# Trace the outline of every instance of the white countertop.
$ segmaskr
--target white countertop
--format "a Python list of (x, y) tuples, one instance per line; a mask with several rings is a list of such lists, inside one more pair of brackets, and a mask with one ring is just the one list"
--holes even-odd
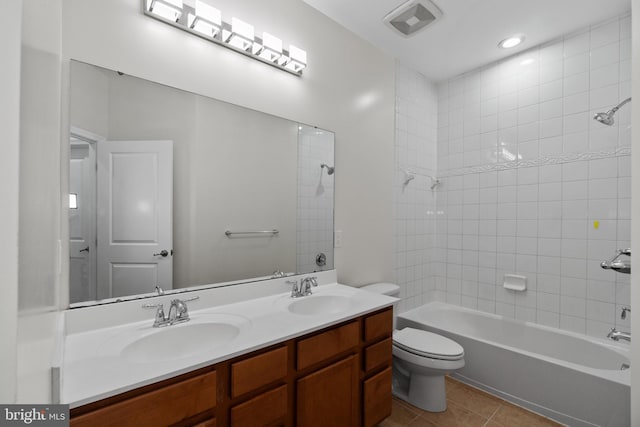
[[(189, 302), (191, 321), (163, 328), (152, 328), (154, 311), (149, 311), (147, 320), (89, 330), (75, 330), (65, 337), (61, 392), (61, 403), (69, 404), (73, 408), (207, 366), (342, 322), (393, 304), (398, 299), (361, 290), (353, 287), (332, 283), (313, 288), (313, 295), (292, 299), (289, 292), (196, 310)], [(136, 339), (171, 329), (173, 335), (186, 325), (220, 321), (235, 325), (240, 331), (233, 340), (220, 346), (209, 346), (206, 351), (176, 359), (140, 362), (122, 357), (121, 352)], [(291, 313), (287, 307), (291, 302), (323, 295), (335, 295), (347, 297), (350, 304), (338, 312), (318, 315), (303, 315)], [(171, 346), (171, 340), (167, 338), (166, 347)], [(196, 290), (187, 296), (199, 295)]]

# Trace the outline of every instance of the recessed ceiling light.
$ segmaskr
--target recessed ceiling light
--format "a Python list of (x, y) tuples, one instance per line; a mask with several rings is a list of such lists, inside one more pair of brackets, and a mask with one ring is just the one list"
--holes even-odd
[(522, 35), (515, 35), (501, 41), (498, 45), (498, 47), (505, 49), (511, 48), (516, 46), (520, 44), (524, 41), (524, 36)]

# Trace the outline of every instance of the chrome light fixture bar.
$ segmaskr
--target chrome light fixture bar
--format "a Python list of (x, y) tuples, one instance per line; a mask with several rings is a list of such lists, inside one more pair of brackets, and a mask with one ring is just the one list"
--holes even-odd
[(201, 0), (196, 0), (195, 7), (185, 4), (180, 0), (143, 0), (143, 11), (145, 15), (244, 55), (274, 67), (295, 75), (300, 76), (307, 65), (307, 52), (291, 44), (288, 50), (283, 49), (283, 41), (270, 33), (264, 32), (261, 37), (257, 37), (253, 26), (235, 17), (231, 18), (231, 23), (225, 22), (219, 10)]

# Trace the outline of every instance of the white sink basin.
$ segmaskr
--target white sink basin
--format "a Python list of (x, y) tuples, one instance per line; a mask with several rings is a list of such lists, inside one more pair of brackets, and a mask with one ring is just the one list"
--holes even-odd
[(242, 329), (232, 323), (218, 322), (202, 322), (194, 323), (188, 322), (181, 324), (160, 328), (131, 342), (123, 348), (120, 354), (123, 358), (131, 362), (144, 363), (169, 361), (189, 357), (226, 345), (235, 339)]
[(300, 315), (313, 315), (334, 314), (346, 311), (353, 305), (353, 300), (349, 297), (337, 295), (312, 295), (310, 296), (300, 297), (289, 304), (287, 308), (292, 313)]

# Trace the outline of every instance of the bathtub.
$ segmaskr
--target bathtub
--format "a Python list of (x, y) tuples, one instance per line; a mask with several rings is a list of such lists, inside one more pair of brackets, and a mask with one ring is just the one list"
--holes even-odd
[(438, 302), (433, 302), (398, 315), (397, 328), (412, 327), (438, 333), (454, 340), (465, 348), (465, 367), (453, 375), (457, 379), (564, 424), (571, 426), (630, 426), (630, 369), (625, 369), (630, 363), (630, 346), (592, 338), (582, 335)]

